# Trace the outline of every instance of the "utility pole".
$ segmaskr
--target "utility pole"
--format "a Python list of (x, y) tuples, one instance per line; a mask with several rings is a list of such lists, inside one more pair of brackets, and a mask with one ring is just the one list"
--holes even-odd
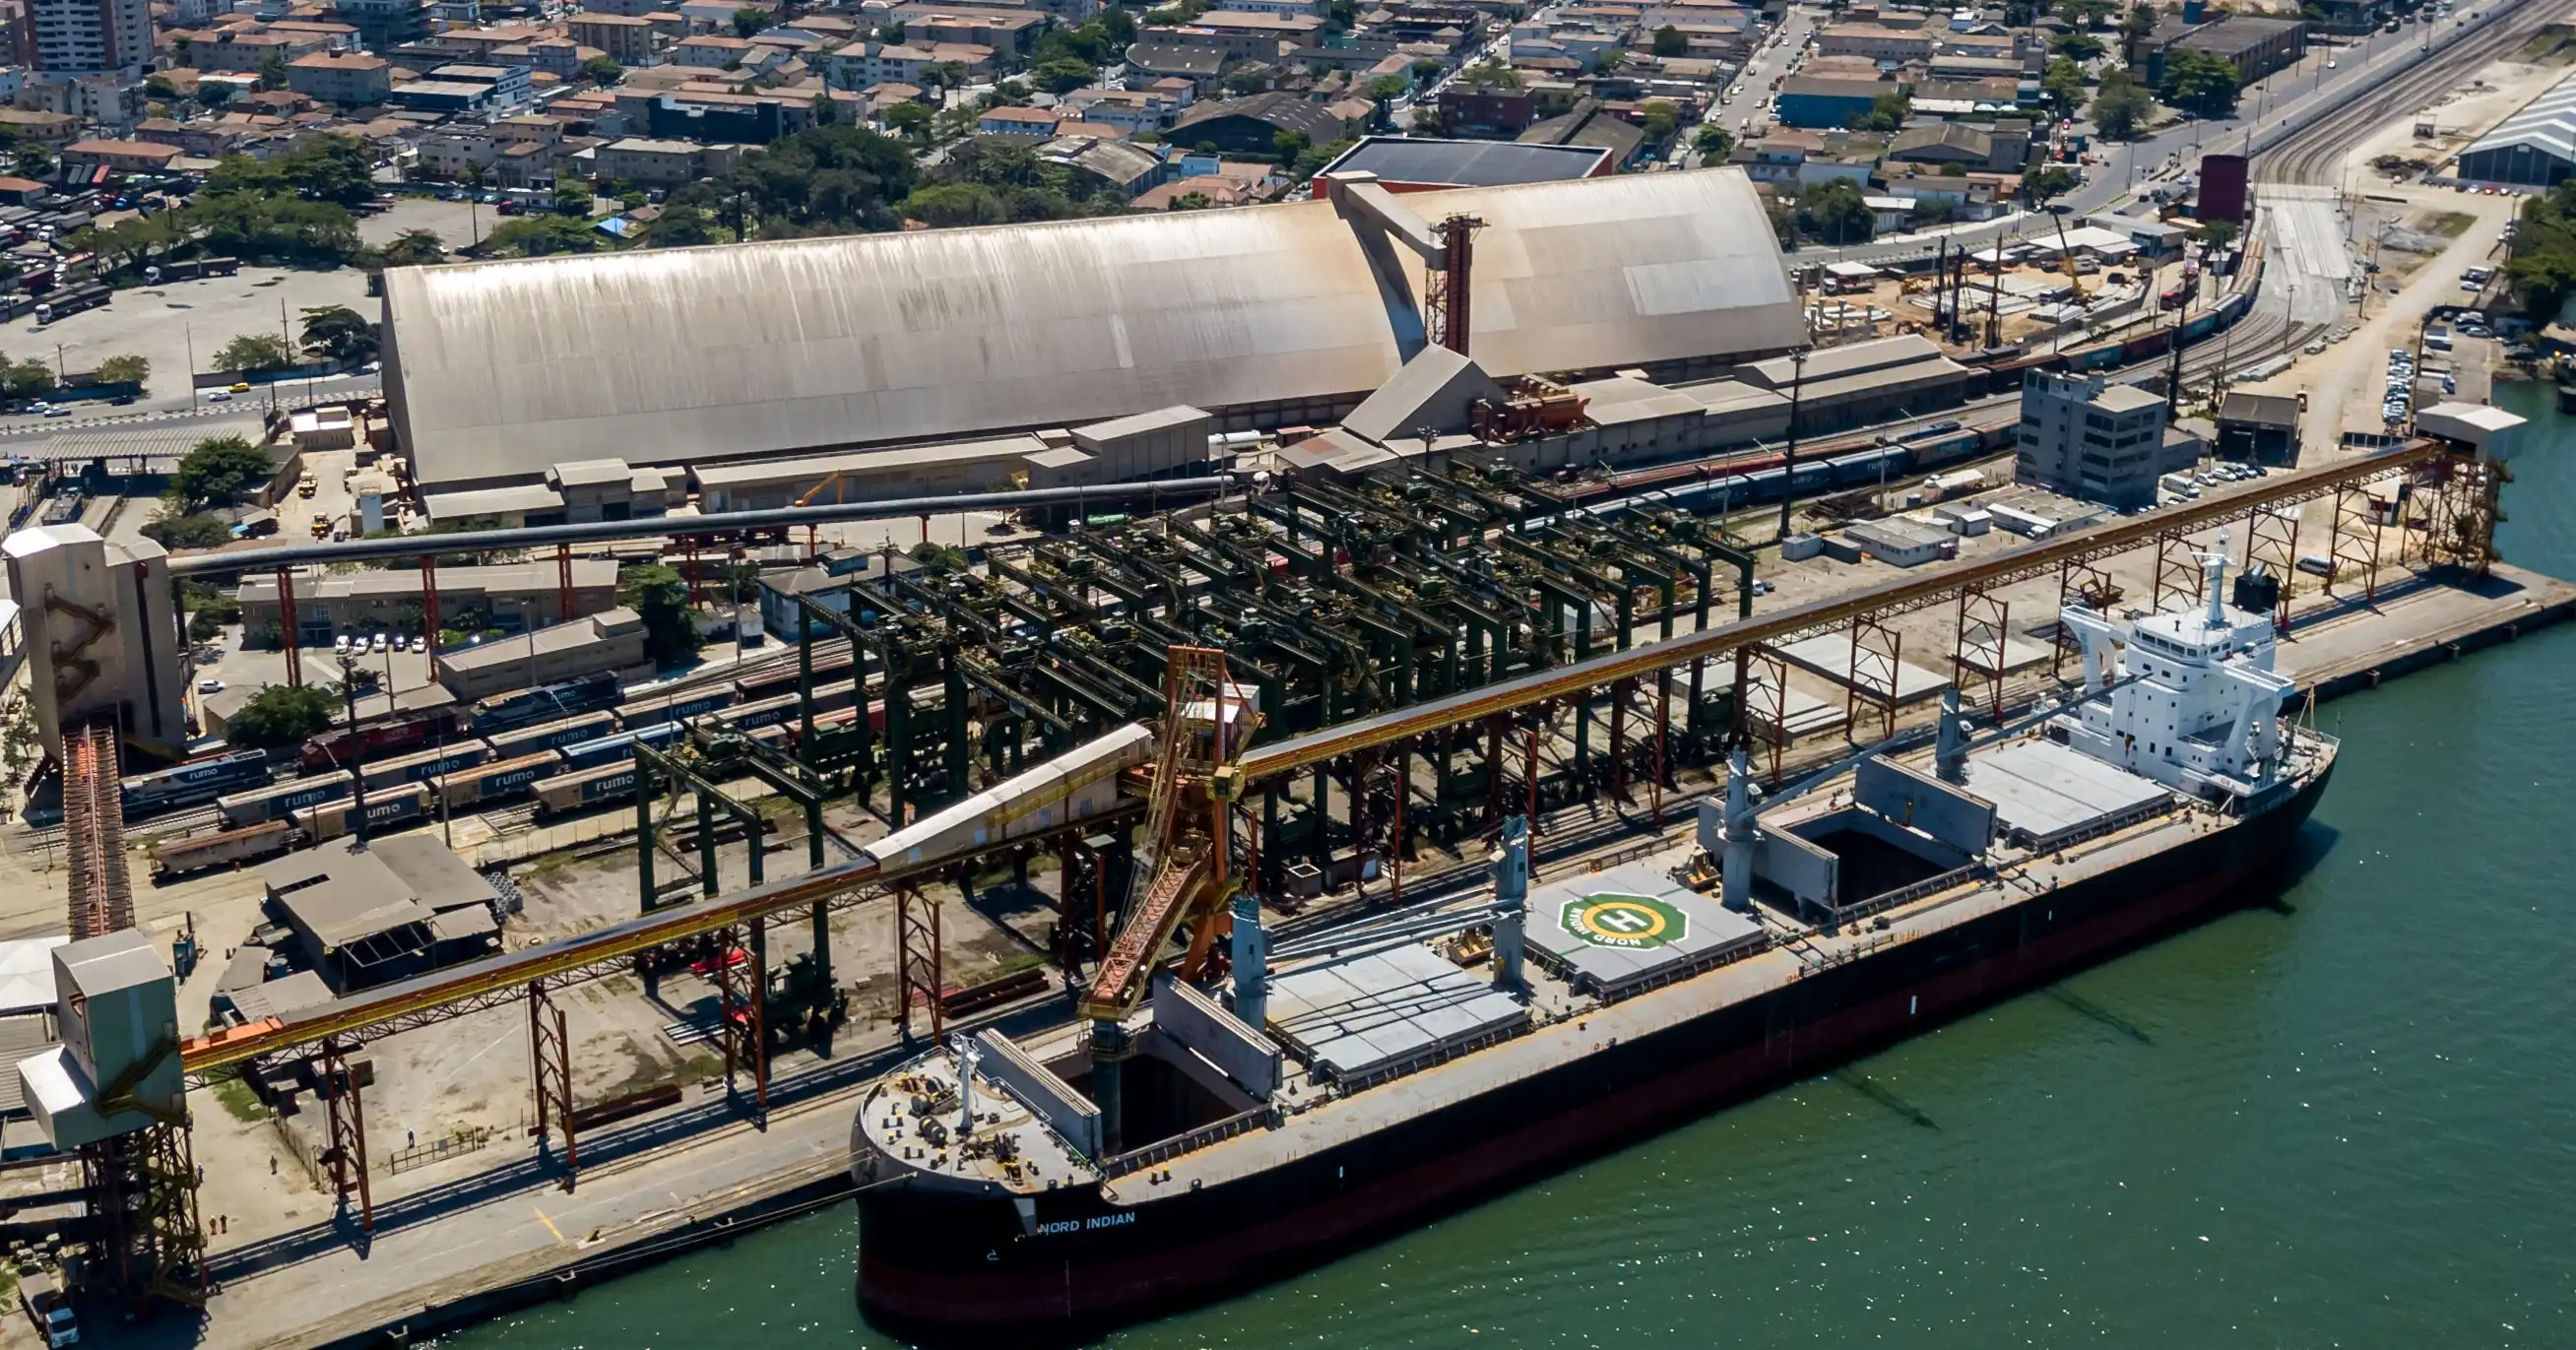
[[(351, 776), (352, 807), (351, 824), (355, 850), (362, 851), (366, 848), (366, 808), (356, 698), (357, 654), (344, 650), (336, 657), (343, 673), (342, 685), (348, 718), (348, 741), (345, 767)], [(391, 692), (389, 688), (386, 692), (390, 708)]]
[(1803, 348), (1793, 354), (1793, 382), (1783, 466), (1782, 495), (1778, 536), (1785, 540), (1791, 529), (1791, 515), (1794, 498), (1793, 485), (1803, 389), (1803, 371), (1809, 352)]

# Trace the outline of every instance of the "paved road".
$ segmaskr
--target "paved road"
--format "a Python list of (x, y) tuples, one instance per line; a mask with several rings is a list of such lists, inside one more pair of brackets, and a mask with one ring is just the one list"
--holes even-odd
[[(2088, 181), (2060, 201), (2073, 216), (2116, 210), (2137, 200), (2140, 191), (2192, 171), (2204, 153), (2260, 151), (2426, 59), (2428, 43), (2435, 54), (2521, 10), (2530, 0), (2483, 8), (2474, 20), (2454, 18), (2432, 26), (2408, 25), (2400, 34), (2374, 33), (2367, 40), (2347, 46), (2312, 48), (2308, 59), (2242, 92), (2238, 117), (2208, 121), (2190, 121), (2127, 144), (2097, 142)], [(1800, 261), (1887, 260), (1932, 252), (1929, 237), (1832, 249), (1804, 249), (1794, 256)], [(1950, 232), (1949, 240), (1973, 247), (2036, 227), (2034, 216)]]

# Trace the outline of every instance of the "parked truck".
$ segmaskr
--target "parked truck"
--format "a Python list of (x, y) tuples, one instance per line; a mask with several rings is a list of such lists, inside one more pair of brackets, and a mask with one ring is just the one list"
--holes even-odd
[(80, 1338), (75, 1316), (69, 1305), (57, 1272), (42, 1270), (23, 1275), (18, 1283), (22, 1306), (49, 1347), (56, 1350), (77, 1344)]

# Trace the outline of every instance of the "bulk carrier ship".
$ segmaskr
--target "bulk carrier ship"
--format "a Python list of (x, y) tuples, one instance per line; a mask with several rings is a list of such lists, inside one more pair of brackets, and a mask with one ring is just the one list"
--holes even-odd
[(1973, 738), (1950, 700), (1935, 743), (1908, 753), (1867, 753), (1763, 799), (1738, 751), (1723, 798), (1702, 802), (1694, 838), (1660, 852), (1539, 883), (1529, 879), (1525, 822), (1504, 823), (1489, 894), (1269, 943), (1251, 897), (1234, 898), (1230, 984), (1209, 989), (1161, 973), (1134, 1014), (1014, 1040), (989, 1029), (928, 1050), (869, 1093), (852, 1130), (861, 1224), (857, 1291), (869, 1315), (920, 1334), (1083, 1333), (1263, 1283), (1902, 1037), (2082, 967), (2238, 902), (2301, 827), (2330, 779), (2336, 743), (2285, 717), (2270, 617), (2223, 605), (2224, 541), (2205, 566), (2206, 603), (2125, 620), (2071, 606), (2061, 620), (2082, 643), (2084, 689), (2064, 703)]

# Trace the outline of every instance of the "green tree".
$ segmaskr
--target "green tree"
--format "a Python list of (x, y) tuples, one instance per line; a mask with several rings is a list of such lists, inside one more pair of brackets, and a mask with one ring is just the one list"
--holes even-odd
[(1658, 58), (1681, 57), (1688, 52), (1688, 39), (1677, 27), (1666, 25), (1656, 29), (1652, 35), (1651, 48), (1652, 54)]
[(1905, 91), (1876, 97), (1869, 112), (1851, 114), (1847, 119), (1847, 125), (1856, 130), (1883, 132), (1892, 132), (1901, 128), (1910, 111), (1910, 97)]
[(260, 62), (257, 71), (262, 90), (273, 91), (286, 89), (289, 76), (288, 65), (282, 55), (272, 53)]
[(446, 252), (440, 236), (426, 229), (406, 229), (380, 250), (380, 259), (386, 267), (432, 265), (446, 261)]
[(2234, 222), (2221, 219), (2209, 221), (2203, 224), (2197, 232), (2196, 237), (2208, 250), (2223, 250), (2233, 244), (2240, 234), (2240, 227)]
[(1472, 89), (1517, 89), (1524, 86), (1526, 80), (1519, 72), (1497, 60), (1490, 59), (1462, 72), (1460, 80)]
[(102, 359), (95, 369), (95, 377), (104, 383), (142, 385), (149, 380), (151, 365), (149, 359), (139, 355), (121, 354)]
[(170, 515), (165, 508), (164, 513), (141, 527), (140, 534), (170, 550), (212, 548), (231, 542), (231, 531), (223, 521), (211, 516), (199, 514)]
[(235, 336), (214, 354), (214, 368), (218, 371), (230, 371), (244, 373), (265, 373), (285, 369), (295, 364), (293, 354), (283, 336), (264, 333), (246, 333)]
[(596, 206), (594, 185), (590, 181), (570, 174), (560, 174), (556, 180), (553, 196), (553, 209), (559, 214), (578, 221), (587, 221), (592, 218)]
[(167, 488), (168, 497), (181, 508), (180, 514), (239, 504), (271, 480), (277, 470), (268, 453), (241, 436), (229, 435), (202, 440), (176, 465)]
[(49, 148), (40, 142), (26, 141), (20, 143), (14, 155), (13, 168), (17, 176), (38, 180), (48, 179), (54, 171), (56, 162)]
[(2063, 166), (2051, 164), (2029, 170), (2023, 175), (2022, 186), (2027, 199), (2035, 204), (2042, 204), (2072, 190), (2077, 184), (2077, 177), (2073, 171)]
[(1387, 75), (1372, 78), (1364, 88), (1365, 95), (1382, 106), (1387, 103), (1404, 95), (1410, 86), (1402, 77)]
[(1245, 60), (1227, 70), (1219, 82), (1224, 93), (1240, 98), (1269, 89), (1273, 72), (1268, 65), (1256, 60)]
[(1282, 130), (1273, 134), (1273, 148), (1275, 156), (1283, 166), (1291, 166), (1311, 148), (1308, 137), (1302, 132)]
[(698, 647), (698, 634), (687, 604), (687, 584), (673, 568), (655, 562), (629, 568), (620, 575), (622, 603), (635, 610), (645, 628), (647, 652), (664, 667), (694, 661)]
[(548, 214), (513, 218), (496, 227), (484, 242), (485, 253), (500, 257), (533, 257), (598, 251), (603, 245), (604, 237), (589, 223), (560, 215)]
[(2116, 69), (2105, 74), (2096, 93), (2091, 110), (2092, 118), (2104, 137), (2115, 140), (2130, 140), (2142, 129), (2153, 108), (2153, 97), (2124, 69)]
[(1417, 86), (1424, 84), (1438, 77), (1444, 68), (1441, 62), (1435, 59), (1425, 57), (1414, 60), (1408, 67), (1408, 72)]
[(251, 749), (278, 749), (296, 746), (331, 726), (341, 707), (338, 692), (324, 683), (299, 686), (269, 686), (258, 693), (225, 722), (225, 738), (228, 744)]
[(624, 67), (604, 55), (585, 59), (578, 68), (579, 76), (602, 86), (613, 86), (622, 82), (626, 74)]
[(774, 17), (774, 11), (764, 8), (745, 6), (733, 10), (731, 17), (731, 23), (737, 36), (746, 40), (769, 27)]
[(2078, 61), (2086, 61), (2100, 57), (2106, 50), (2105, 44), (2099, 39), (2085, 32), (2070, 31), (2058, 34), (2052, 40), (2052, 49), (2059, 55)]
[(888, 127), (909, 140), (918, 143), (927, 142), (935, 115), (931, 109), (917, 103), (900, 103), (886, 110), (884, 119)]
[(2042, 78), (2042, 90), (2057, 117), (2071, 118), (2083, 106), (2086, 84), (2083, 69), (2076, 61), (2059, 56), (2048, 64)]
[[(2122, 58), (2124, 64), (2135, 66), (2139, 61), (2139, 49), (2144, 40), (2152, 34), (2158, 21), (2156, 13), (2151, 5), (2141, 0), (2131, 6), (2123, 16), (2120, 29)], [(2323, 17), (2321, 13), (2316, 21), (2322, 22)]]
[(2184, 47), (2168, 52), (2159, 93), (2167, 103), (2210, 119), (2231, 116), (2236, 106), (2239, 82), (2235, 65), (2225, 59)]
[(1089, 85), (1097, 75), (1097, 69), (1085, 61), (1069, 56), (1054, 56), (1038, 62), (1030, 69), (1029, 78), (1036, 87), (1048, 93), (1061, 95)]
[(303, 311), (302, 344), (308, 353), (346, 364), (357, 364), (374, 359), (378, 351), (380, 338), (378, 325), (351, 309), (339, 306), (309, 307)]
[(13, 402), (22, 402), (41, 397), (54, 391), (58, 384), (56, 370), (42, 359), (12, 361), (0, 356), (0, 395)]
[(1650, 143), (1660, 145), (1670, 140), (1679, 127), (1679, 113), (1675, 105), (1666, 100), (1652, 100), (1643, 104), (1639, 112), (1639, 123)]
[(1007, 207), (995, 189), (976, 183), (943, 183), (922, 187), (906, 197), (901, 209), (904, 216), (931, 226), (943, 228), (1005, 223), (1009, 218)]
[(1701, 123), (1694, 133), (1692, 144), (1703, 163), (1719, 163), (1729, 158), (1735, 145), (1734, 134), (1715, 121)]
[(1838, 178), (1804, 187), (1796, 199), (1796, 224), (1805, 235), (1834, 246), (1866, 242), (1873, 232), (1874, 218), (1859, 186), (1847, 180)]
[(656, 248), (697, 246), (715, 242), (717, 237), (713, 223), (702, 209), (690, 203), (665, 204), (661, 213), (645, 227), (643, 238), (644, 246)]
[(2570, 294), (2576, 294), (2576, 180), (2570, 180), (2527, 200), (2521, 207), (2512, 252), (2504, 272), (2528, 316), (2543, 323), (2556, 317)]

